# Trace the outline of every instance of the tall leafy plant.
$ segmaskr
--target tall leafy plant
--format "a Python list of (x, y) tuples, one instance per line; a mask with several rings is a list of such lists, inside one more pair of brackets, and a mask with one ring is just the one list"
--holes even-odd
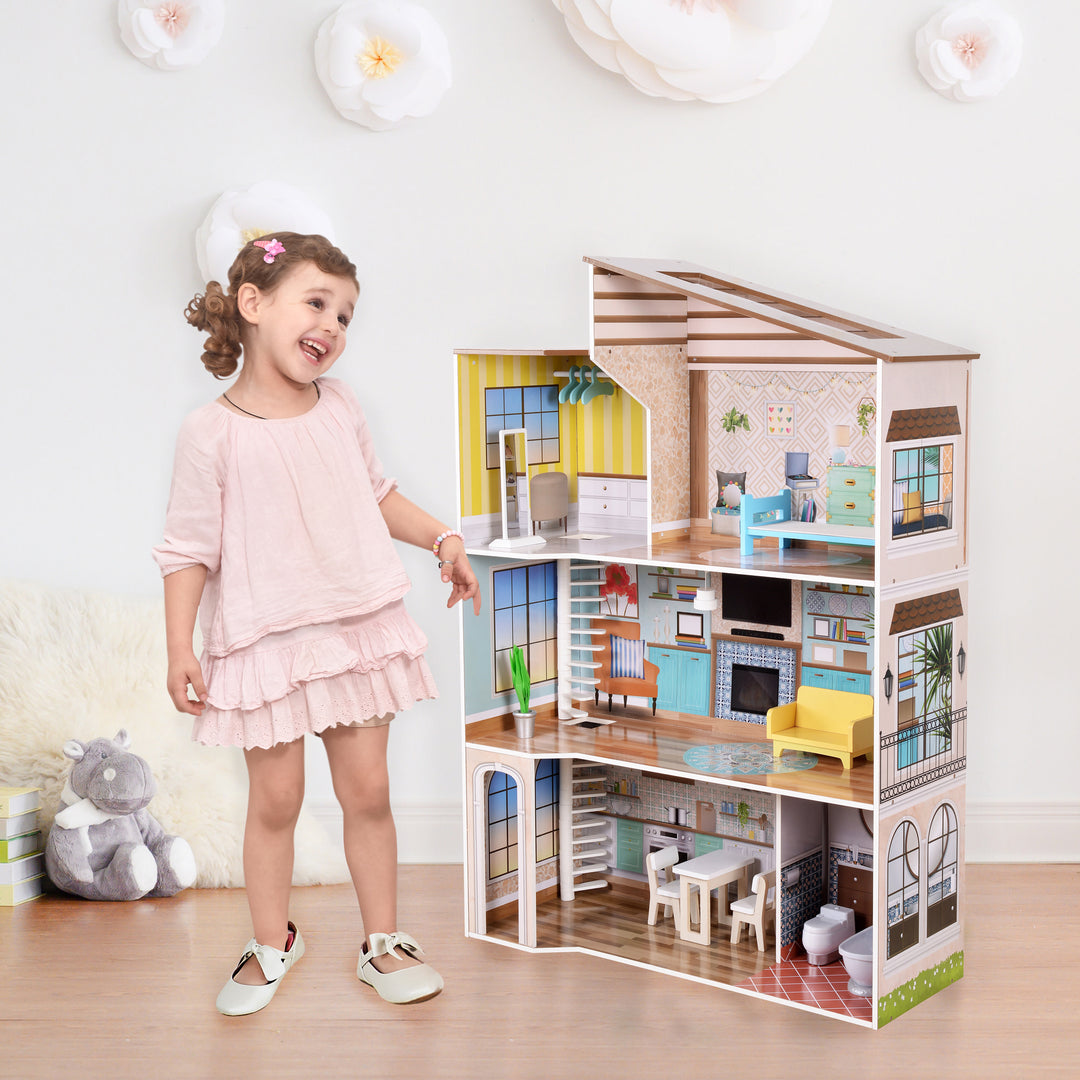
[(926, 718), (926, 730), (928, 735), (938, 736), (942, 741), (942, 749), (949, 749), (951, 745), (953, 645), (952, 623), (930, 628), (916, 644), (916, 658), (923, 672), (927, 711)]
[(521, 647), (515, 644), (510, 650), (510, 660), (513, 683), (519, 704), (519, 711), (526, 714), (529, 710), (529, 704), (531, 688), (531, 679), (526, 665)]

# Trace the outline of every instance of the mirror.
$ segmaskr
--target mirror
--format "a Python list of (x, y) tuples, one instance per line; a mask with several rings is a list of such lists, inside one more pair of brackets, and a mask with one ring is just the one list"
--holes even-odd
[(499, 498), (501, 506), (502, 537), (491, 542), (490, 548), (503, 549), (542, 545), (547, 542), (541, 537), (533, 535), (528, 514), (528, 474), (526, 432), (524, 428), (499, 430), (500, 459), (499, 464)]

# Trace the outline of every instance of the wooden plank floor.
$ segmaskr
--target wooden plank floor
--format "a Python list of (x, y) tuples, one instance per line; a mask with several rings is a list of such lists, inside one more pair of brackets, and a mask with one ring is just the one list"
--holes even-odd
[[(770, 943), (766, 951), (759, 951), (744, 929), (741, 944), (731, 945), (729, 927), (716, 924), (714, 899), (711, 944), (707, 947), (684, 941), (676, 932), (672, 918), (659, 918), (655, 927), (647, 924), (648, 889), (615, 888), (582, 893), (571, 903), (562, 903), (554, 893), (537, 907), (537, 943), (543, 948), (585, 947), (614, 956), (729, 985), (739, 984), (776, 962), (775, 947)], [(489, 917), (488, 934), (512, 941), (517, 941), (517, 908), (512, 905), (496, 919)]]
[(965, 978), (880, 1031), (870, 1031), (804, 1011), (589, 956), (524, 952), (464, 938), (460, 866), (401, 867), (401, 925), (417, 935), (448, 982), (443, 995), (412, 1007), (389, 1006), (355, 980), (354, 968), (360, 930), (349, 886), (296, 889), (292, 914), (304, 932), (309, 950), (267, 1010), (247, 1018), (224, 1018), (212, 1003), (249, 931), (244, 893), (239, 890), (190, 891), (173, 899), (109, 905), (52, 897), (0, 912), (0, 1019), (3, 1023), (0, 1075), (5, 1080), (126, 1080), (151, 1076), (173, 1080), (231, 1078), (510, 1078), (645, 1077), (664, 1072), (708, 1078), (740, 1074), (769, 1078), (905, 1078), (955, 1074), (983, 1079), (1077, 1076), (1076, 1006), (1080, 998), (1080, 866), (972, 866), (967, 867)]
[[(873, 805), (874, 766), (859, 756), (847, 772), (837, 759), (821, 756), (814, 768), (787, 773), (724, 775), (705, 772), (685, 763), (684, 754), (694, 747), (719, 743), (765, 742), (765, 726), (658, 710), (655, 718), (647, 707), (615, 705), (616, 723), (593, 728), (559, 724), (554, 703), (536, 706), (535, 737), (526, 743), (515, 736), (512, 715), (493, 716), (466, 725), (466, 744), (507, 751), (533, 757), (576, 756), (669, 773), (713, 783), (733, 782), (738, 785), (869, 807)], [(602, 717), (608, 716), (605, 700), (597, 712)]]

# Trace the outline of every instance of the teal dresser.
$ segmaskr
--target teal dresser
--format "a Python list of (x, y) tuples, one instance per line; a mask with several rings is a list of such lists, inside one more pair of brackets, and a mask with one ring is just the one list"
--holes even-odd
[(709, 716), (711, 700), (710, 693), (711, 658), (707, 650), (651, 645), (649, 649), (649, 660), (660, 668), (657, 676), (658, 690), (657, 707), (661, 709), (705, 716)]
[(829, 466), (825, 488), (827, 519), (828, 523), (857, 526), (873, 526), (875, 518), (875, 502), (876, 468), (872, 466)]

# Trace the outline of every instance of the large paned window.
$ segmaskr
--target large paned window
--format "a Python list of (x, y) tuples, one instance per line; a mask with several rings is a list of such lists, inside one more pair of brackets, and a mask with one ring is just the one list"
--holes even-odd
[(545, 759), (538, 762), (536, 768), (536, 859), (537, 863), (557, 856), (559, 848), (558, 819), (559, 775), (559, 762), (554, 759)]
[(892, 519), (892, 535), (893, 539), (917, 536), (950, 528), (952, 524), (954, 446), (950, 443), (894, 451)]
[(952, 733), (953, 624), (949, 622), (900, 635), (898, 641), (898, 725), (901, 737), (898, 747), (898, 767), (907, 768), (951, 750)]
[(489, 881), (517, 871), (518, 867), (518, 791), (516, 781), (507, 774), (500, 771), (494, 771), (488, 776), (487, 792), (488, 876)]
[(914, 946), (919, 941), (919, 912), (920, 894), (919, 833), (912, 821), (903, 821), (894, 833), (890, 843), (887, 867), (887, 956), (892, 957)]
[(494, 624), (493, 653), (496, 694), (514, 689), (510, 661), (510, 648), (517, 644), (522, 648), (532, 685), (557, 677), (556, 654), (557, 622), (556, 616), (557, 574), (555, 561), (492, 570), (492, 603)]
[(532, 464), (557, 463), (560, 459), (560, 433), (558, 391), (558, 385), (491, 388), (485, 389), (486, 434), (486, 452), (487, 468), (499, 469), (499, 430), (504, 429), (526, 429), (527, 463)]
[(927, 844), (927, 937), (931, 936), (957, 922), (958, 874), (958, 830), (955, 809), (948, 803), (943, 803), (935, 812), (930, 825)]

